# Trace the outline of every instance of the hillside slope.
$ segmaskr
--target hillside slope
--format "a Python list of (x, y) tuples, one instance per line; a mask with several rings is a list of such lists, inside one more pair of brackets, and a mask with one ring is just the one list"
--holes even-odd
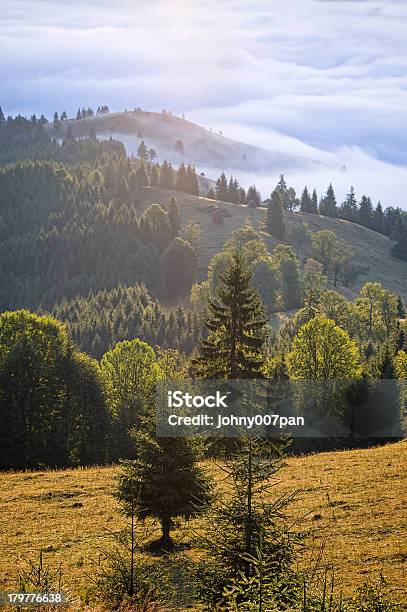
[[(153, 147), (157, 150), (159, 162), (166, 158), (176, 165), (181, 162), (194, 163), (200, 171), (207, 168), (212, 169), (222, 168), (247, 172), (255, 172), (268, 171), (278, 173), (296, 169), (306, 169), (320, 167), (321, 163), (300, 156), (283, 153), (273, 150), (273, 142), (270, 143), (270, 149), (264, 149), (233, 140), (184, 119), (166, 114), (142, 111), (123, 112), (91, 117), (77, 121), (73, 120), (65, 121), (57, 133), (58, 137), (63, 137), (70, 125), (74, 137), (87, 137), (92, 125), (100, 138), (112, 136), (123, 142), (129, 155), (136, 153), (140, 140), (144, 139), (148, 147)], [(175, 142), (181, 138), (184, 147), (183, 152), (175, 151)], [(55, 135), (50, 125), (50, 134)]]
[[(394, 598), (402, 602), (407, 602), (407, 588), (405, 569), (407, 554), (405, 537), (407, 500), (406, 443), (401, 442), (376, 448), (319, 454), (287, 459), (274, 488), (273, 496), (300, 490), (289, 511), (296, 528), (312, 533), (301, 559), (301, 566), (310, 566), (310, 559), (315, 559), (322, 547), (322, 565), (334, 565), (337, 590), (349, 593), (366, 580), (377, 581), (381, 571), (388, 579), (394, 592)], [(16, 560), (27, 556), (33, 558), (43, 547), (45, 563), (57, 567), (61, 561), (64, 584), (76, 594), (89, 584), (99, 552), (111, 542), (107, 530), (117, 532), (126, 521), (119, 513), (117, 504), (111, 495), (117, 467), (96, 467), (87, 469), (0, 474), (0, 496), (2, 552), (0, 556), (0, 590), (7, 590), (16, 587)], [(188, 542), (193, 535), (188, 529), (177, 533), (178, 541)], [(216, 479), (219, 469), (209, 463)]]
[[(303, 220), (312, 232), (324, 229), (330, 230), (348, 243), (354, 254), (354, 262), (362, 271), (351, 288), (337, 287), (349, 298), (354, 297), (365, 282), (374, 281), (382, 283), (384, 287), (402, 296), (407, 302), (407, 263), (390, 256), (390, 238), (361, 226), (338, 219), (333, 219), (307, 213), (295, 213), (285, 212), (285, 220), (287, 228)], [(250, 220), (255, 228), (262, 232), (262, 237), (270, 249), (279, 242), (263, 232), (267, 209), (261, 208), (254, 209), (225, 202), (215, 202), (206, 198), (198, 197), (187, 194), (162, 190), (157, 188), (144, 188), (142, 195), (142, 208), (152, 203), (167, 204), (171, 195), (175, 195), (179, 204), (182, 222), (193, 220), (199, 223), (201, 228), (201, 239), (198, 249), (200, 281), (205, 278), (208, 264), (212, 256), (220, 251), (225, 243), (230, 238), (233, 231), (242, 227), (246, 220)], [(219, 205), (224, 213), (225, 221), (223, 225), (215, 225), (212, 220), (213, 207)], [(301, 257), (311, 255), (310, 248), (298, 251)]]

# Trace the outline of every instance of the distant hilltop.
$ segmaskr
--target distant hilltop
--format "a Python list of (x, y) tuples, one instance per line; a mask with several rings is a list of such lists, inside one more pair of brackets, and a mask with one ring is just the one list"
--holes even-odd
[[(273, 150), (271, 141), (269, 150), (247, 144), (228, 138), (221, 133), (198, 125), (182, 117), (178, 117), (167, 111), (159, 113), (139, 110), (109, 113), (107, 107), (101, 107), (101, 112), (90, 116), (86, 110), (82, 115), (79, 110), (77, 119), (67, 119), (58, 123), (57, 137), (65, 137), (68, 129), (73, 137), (87, 137), (92, 127), (98, 137), (116, 137), (124, 143), (128, 154), (135, 154), (141, 140), (144, 140), (147, 146), (155, 148), (158, 154), (157, 161), (167, 159), (174, 164), (185, 162), (196, 164), (197, 169), (214, 169), (215, 174), (220, 167), (226, 171), (257, 172), (268, 172), (276, 174), (290, 170), (310, 170), (321, 166), (320, 162), (310, 159)], [(48, 130), (53, 130), (53, 124), (49, 123)]]

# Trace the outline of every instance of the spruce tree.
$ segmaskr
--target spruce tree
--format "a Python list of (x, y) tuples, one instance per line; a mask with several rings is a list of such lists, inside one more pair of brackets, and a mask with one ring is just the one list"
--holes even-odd
[[(219, 467), (224, 474), (222, 491), (209, 511), (207, 519), (208, 528), (201, 545), (206, 553), (206, 559), (201, 566), (199, 595), (207, 609), (238, 610), (287, 610), (292, 608), (298, 595), (300, 577), (292, 568), (302, 536), (291, 531), (286, 513), (288, 505), (296, 494), (282, 495), (273, 499), (276, 476), (282, 466), (284, 445), (272, 445), (265, 441), (248, 437), (237, 439), (236, 447), (230, 459)], [(233, 608), (229, 606), (237, 581), (250, 581), (256, 577), (256, 558), (260, 548), (269, 588), (258, 599), (272, 607), (254, 606), (253, 593), (250, 589), (242, 589), (238, 596), (239, 606)]]
[(327, 192), (324, 198), (322, 198), (320, 203), (319, 210), (320, 214), (324, 216), (333, 217), (337, 217), (337, 206), (336, 199), (332, 185), (331, 183), (328, 188)]
[(316, 189), (313, 190), (312, 199), (312, 210), (309, 212), (312, 212), (314, 214), (318, 214), (318, 198), (317, 194)]
[(185, 192), (186, 190), (186, 168), (184, 164), (185, 163), (181, 163), (178, 169), (176, 177), (175, 185), (175, 189), (178, 191)]
[(360, 202), (359, 210), (358, 223), (363, 226), (369, 228), (373, 226), (373, 207), (371, 199), (365, 195), (363, 195)]
[(230, 266), (220, 278), (221, 285), (214, 300), (209, 301), (209, 317), (205, 325), (209, 331), (209, 337), (201, 342), (198, 356), (194, 361), (196, 368), (197, 375), (203, 378), (238, 379), (255, 378), (260, 377), (263, 360), (263, 349), (266, 333), (266, 322), (265, 311), (257, 292), (250, 286), (251, 274), (242, 257), (238, 252), (233, 252)]
[(141, 431), (133, 433), (137, 460), (124, 463), (119, 479), (116, 496), (124, 505), (125, 510), (130, 517), (132, 509), (136, 508), (136, 515), (142, 519), (149, 517), (157, 518), (161, 525), (162, 535), (156, 544), (157, 548), (169, 551), (175, 548), (170, 534), (174, 526), (174, 519), (181, 518), (187, 519), (200, 514), (205, 510), (211, 498), (211, 480), (197, 463), (202, 457), (201, 448), (197, 439), (189, 437), (177, 438), (155, 438), (149, 434)]
[(379, 233), (383, 233), (384, 231), (384, 215), (382, 206), (380, 200), (377, 204), (376, 208), (373, 215), (373, 229)]
[(174, 189), (174, 171), (170, 162), (166, 160), (162, 163), (161, 169), (159, 183), (160, 188), (165, 189)]
[(288, 189), (287, 184), (285, 178), (283, 174), (280, 174), (279, 180), (276, 186), (274, 191), (278, 192), (280, 196), (282, 208), (288, 211), (289, 205), (288, 206), (289, 201)]
[(312, 212), (312, 201), (308, 191), (307, 186), (305, 186), (302, 194), (300, 204), (300, 208), (301, 212)]
[(216, 184), (216, 199), (223, 201), (227, 201), (228, 195), (228, 185), (227, 181), (226, 176), (223, 172), (220, 177), (217, 179)]
[(352, 185), (349, 192), (346, 196), (345, 200), (342, 204), (340, 210), (340, 216), (344, 219), (355, 223), (358, 219), (358, 207), (354, 188)]
[(280, 194), (277, 190), (274, 190), (272, 194), (268, 204), (267, 219), (267, 229), (271, 235), (281, 240), (285, 239), (285, 228), (284, 219)]
[(194, 165), (188, 165), (186, 172), (186, 187), (185, 191), (190, 194), (199, 196), (199, 184), (198, 179)]
[(260, 204), (261, 200), (261, 196), (255, 185), (253, 185), (248, 188), (246, 196), (246, 204), (250, 207), (256, 207)]

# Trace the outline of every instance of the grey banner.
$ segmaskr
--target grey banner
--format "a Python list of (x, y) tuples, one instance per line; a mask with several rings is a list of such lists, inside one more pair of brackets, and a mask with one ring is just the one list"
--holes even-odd
[(285, 380), (234, 380), (228, 381), (191, 379), (160, 382), (156, 390), (157, 437), (176, 437), (202, 435), (208, 437), (238, 437), (244, 435), (271, 438), (278, 438), (284, 435), (297, 438), (397, 438), (402, 436), (402, 422), (405, 411), (407, 381), (387, 380), (303, 380), (299, 381)]

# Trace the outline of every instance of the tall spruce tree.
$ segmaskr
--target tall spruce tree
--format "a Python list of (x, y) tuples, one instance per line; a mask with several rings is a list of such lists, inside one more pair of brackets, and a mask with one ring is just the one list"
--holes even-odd
[(301, 212), (312, 212), (312, 200), (310, 196), (308, 191), (307, 186), (305, 186), (301, 196), (300, 207)]
[(263, 347), (266, 336), (266, 320), (264, 308), (257, 293), (251, 286), (251, 273), (239, 252), (233, 252), (229, 267), (224, 274), (220, 276), (221, 285), (218, 290), (216, 298), (210, 301), (209, 308), (210, 315), (205, 325), (210, 333), (207, 339), (201, 341), (198, 357), (194, 361), (196, 368), (197, 375), (203, 378), (238, 379), (259, 378), (263, 361)]
[(282, 206), (280, 193), (276, 190), (274, 190), (268, 203), (267, 220), (267, 228), (270, 234), (278, 239), (283, 240), (285, 236), (285, 229), (283, 213), (283, 206)]
[(224, 201), (227, 201), (228, 195), (228, 185), (227, 181), (226, 176), (223, 172), (220, 177), (217, 179), (216, 184), (216, 199)]
[(353, 222), (357, 221), (358, 217), (358, 207), (354, 188), (352, 185), (349, 192), (346, 196), (345, 200), (342, 204), (340, 210), (340, 216), (344, 219)]
[(314, 214), (318, 214), (318, 198), (317, 194), (316, 189), (313, 190), (312, 199), (312, 210), (309, 212), (312, 212)]
[(320, 214), (324, 216), (333, 217), (337, 217), (337, 204), (336, 199), (332, 185), (331, 183), (327, 190), (325, 197), (321, 199), (319, 210)]

